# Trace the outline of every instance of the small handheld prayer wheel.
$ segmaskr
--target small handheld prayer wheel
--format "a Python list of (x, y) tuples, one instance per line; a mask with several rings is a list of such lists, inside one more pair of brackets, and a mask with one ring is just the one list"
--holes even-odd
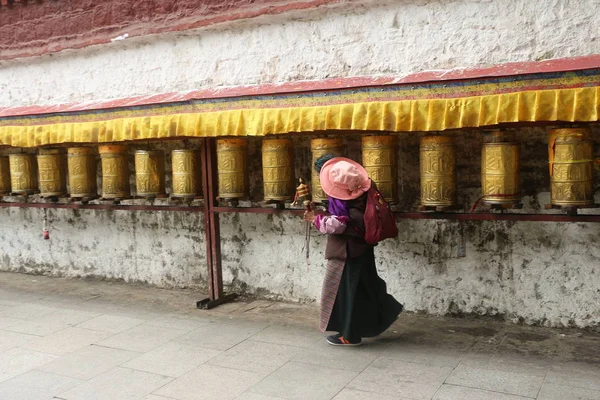
[(184, 150), (172, 150), (172, 196), (179, 197), (194, 197), (200, 194), (201, 190), (201, 183), (199, 175), (199, 154), (197, 150), (186, 149)]
[(92, 198), (97, 196), (97, 182), (96, 178), (97, 170), (97, 166), (95, 149), (90, 147), (76, 147), (74, 148), (69, 148), (67, 152), (68, 177), (69, 183), (69, 195), (73, 198)]
[(424, 206), (454, 206), (456, 203), (456, 154), (454, 138), (443, 136), (424, 136), (420, 142), (420, 162), (421, 184), (421, 204)]
[(484, 135), (484, 142), (482, 147), (481, 168), (482, 193), (484, 202), (490, 204), (514, 204), (520, 202), (519, 183), (519, 166), (520, 144), (516, 142), (514, 133), (498, 131), (494, 131)]
[(593, 145), (590, 139), (591, 133), (588, 128), (569, 128), (567, 129), (554, 129), (549, 132), (548, 148), (549, 154), (549, 169), (551, 181), (551, 204), (562, 206), (584, 206), (593, 204)]
[(120, 145), (99, 146), (99, 151), (101, 159), (102, 169), (102, 198), (107, 199), (121, 199), (128, 198), (130, 194), (129, 167), (127, 153), (127, 147)]
[(218, 184), (218, 197), (225, 200), (231, 200), (245, 198), (247, 191), (247, 177), (246, 173), (247, 157), (247, 149), (248, 143), (246, 139), (218, 139), (217, 144)]
[(0, 195), (6, 194), (10, 193), (11, 189), (10, 174), (10, 165), (8, 156), (0, 156)]
[(376, 184), (378, 189), (383, 195), (385, 200), (392, 203), (397, 201), (398, 188), (397, 181), (397, 167), (396, 146), (397, 140), (396, 136), (366, 136), (362, 138), (362, 163), (369, 176)]
[(270, 139), (262, 141), (262, 153), (264, 197), (265, 201), (283, 201), (292, 199), (294, 190), (294, 181), (293, 183), (294, 167), (292, 149), (292, 141), (288, 139)]
[(138, 196), (149, 197), (154, 197), (165, 193), (165, 156), (163, 150), (135, 150), (135, 163), (136, 191)]
[(330, 154), (337, 157), (339, 156), (343, 156), (343, 138), (317, 138), (311, 140), (312, 163), (311, 168), (311, 174), (312, 200), (316, 203), (322, 202), (328, 199), (328, 197), (323, 191), (320, 182), (319, 173), (314, 168), (314, 164), (322, 155)]
[(57, 196), (61, 196), (66, 194), (66, 157), (63, 149), (41, 149), (37, 155), (38, 169), (38, 177), (40, 196), (44, 197)]
[(23, 153), (9, 154), (11, 186), (12, 193), (23, 194), (32, 194), (38, 192), (37, 167), (34, 155)]

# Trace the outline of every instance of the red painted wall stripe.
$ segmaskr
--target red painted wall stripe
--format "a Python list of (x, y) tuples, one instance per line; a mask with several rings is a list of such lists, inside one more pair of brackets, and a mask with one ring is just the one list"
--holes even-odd
[(105, 0), (101, 2), (89, 0), (70, 0), (68, 1), (49, 1), (27, 4), (17, 4), (8, 9), (0, 9), (0, 60), (5, 60), (44, 55), (70, 49), (80, 49), (89, 46), (110, 43), (113, 38), (126, 34), (130, 37), (182, 31), (204, 27), (220, 23), (313, 8), (330, 4), (343, 3), (351, 0), (218, 0), (181, 0), (177, 2), (161, 0), (147, 0), (136, 2), (129, 0)]

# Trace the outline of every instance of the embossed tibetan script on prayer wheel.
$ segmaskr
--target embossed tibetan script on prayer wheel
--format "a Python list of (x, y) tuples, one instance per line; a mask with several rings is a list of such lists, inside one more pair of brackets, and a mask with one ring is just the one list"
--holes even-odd
[(314, 168), (315, 161), (324, 155), (329, 154), (336, 156), (343, 156), (343, 138), (317, 138), (311, 140), (312, 163), (311, 168), (311, 190), (312, 200), (316, 203), (325, 201), (328, 197), (323, 191), (320, 183), (319, 174)]
[(75, 148), (69, 148), (67, 152), (68, 177), (69, 183), (69, 195), (73, 198), (93, 198), (97, 196), (97, 182), (96, 178), (97, 172), (96, 152), (94, 148), (88, 147), (77, 147)]
[(227, 200), (232, 200), (244, 198), (247, 192), (247, 176), (246, 172), (247, 158), (247, 149), (248, 143), (246, 139), (219, 139), (217, 143), (218, 185), (218, 195), (220, 199)]
[(519, 166), (520, 144), (516, 142), (514, 133), (510, 132), (494, 131), (484, 134), (484, 142), (482, 148), (481, 171), (482, 193), (484, 202), (490, 204), (515, 204), (520, 201), (519, 184)]
[(396, 136), (387, 135), (385, 136), (366, 136), (362, 138), (362, 163), (371, 178), (377, 185), (378, 190), (383, 194), (385, 200), (392, 203), (397, 201), (398, 188), (397, 181), (397, 167), (396, 146), (397, 140)]
[(40, 149), (38, 156), (37, 154), (39, 185), (40, 196), (45, 197), (66, 195), (66, 159), (64, 149)]
[(37, 163), (35, 162), (35, 158), (33, 154), (18, 153), (18, 154), (9, 154), (10, 166), (11, 188), (11, 193), (22, 194), (32, 194), (38, 192), (37, 169)]
[(263, 140), (262, 147), (263, 178), (264, 194), (265, 201), (283, 201), (292, 199), (294, 190), (293, 181), (294, 167), (292, 149), (292, 141), (288, 139), (271, 139), (269, 140)]
[(102, 165), (102, 198), (107, 199), (121, 199), (128, 198), (130, 194), (129, 169), (127, 154), (127, 147), (119, 145), (109, 145), (107, 146), (100, 146), (99, 149)]
[(454, 206), (456, 202), (456, 154), (454, 138), (443, 136), (426, 136), (421, 138), (420, 147), (421, 196), (421, 204), (424, 206)]
[(183, 150), (172, 150), (172, 191), (171, 195), (175, 197), (194, 197), (199, 195), (201, 191), (201, 182), (199, 174), (199, 154), (198, 150), (187, 149)]
[(549, 154), (549, 169), (551, 180), (551, 204), (561, 206), (585, 206), (593, 204), (593, 145), (590, 139), (591, 133), (588, 128), (569, 128), (567, 129), (554, 129), (549, 132), (548, 148)]
[(10, 165), (8, 156), (0, 156), (0, 195), (9, 194), (11, 190), (10, 175)]
[(161, 195), (165, 193), (165, 156), (163, 150), (135, 150), (135, 157), (136, 192), (138, 196), (147, 197), (153, 197)]

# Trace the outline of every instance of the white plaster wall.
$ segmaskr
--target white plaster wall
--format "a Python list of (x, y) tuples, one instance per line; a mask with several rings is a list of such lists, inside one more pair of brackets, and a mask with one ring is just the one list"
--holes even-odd
[(599, 54), (600, 0), (411, 0), (389, 1), (360, 1), (225, 24), (210, 29), (130, 39), (99, 46), (47, 56), (0, 63), (0, 107), (86, 101), (207, 88), (320, 79), (336, 77), (389, 75), (399, 77), (420, 71), (489, 66), (500, 63)]
[(10, 271), (68, 277), (91, 277), (122, 280), (126, 282), (142, 282), (164, 287), (205, 287), (207, 274), (203, 213), (159, 211), (127, 211), (48, 209), (50, 240), (42, 240), (44, 209), (3, 207), (0, 210), (0, 271)]
[[(397, 239), (384, 242), (375, 249), (379, 273), (387, 281), (388, 289), (410, 311), (421, 311), (437, 315), (468, 313), (484, 315), (501, 315), (515, 322), (553, 326), (600, 328), (600, 275), (596, 272), (600, 257), (600, 223), (574, 223), (479, 221), (475, 222), (405, 220), (399, 223), (400, 234)], [(324, 238), (314, 234), (311, 240), (310, 267), (305, 263), (303, 222), (297, 217), (241, 214), (227, 217), (222, 223), (224, 280), (234, 288), (257, 293), (267, 296), (299, 300), (319, 299), (325, 264), (323, 257)], [(458, 249), (461, 243), (465, 244), (464, 258)]]
[[(512, 321), (553, 326), (600, 328), (600, 275), (596, 272), (600, 257), (600, 223), (581, 223), (401, 220), (399, 238), (381, 243), (375, 250), (379, 273), (388, 282), (388, 290), (411, 311), (421, 311), (438, 315), (468, 313), (487, 315), (501, 315)], [(79, 211), (60, 209), (48, 210), (51, 238), (48, 242), (41, 238), (43, 214), (42, 209), (0, 208), (0, 271), (14, 271), (55, 276), (104, 278), (148, 283), (163, 287), (196, 287), (204, 289), (206, 285), (205, 248), (201, 213), (86, 210)], [(325, 262), (323, 258), (324, 238), (313, 231), (310, 241), (310, 260), (306, 262), (304, 224), (300, 218), (286, 214), (275, 216), (260, 214), (223, 214), (221, 225), (224, 281), (228, 289), (273, 298), (300, 301), (319, 301)], [(459, 250), (462, 242), (465, 246), (464, 257)]]

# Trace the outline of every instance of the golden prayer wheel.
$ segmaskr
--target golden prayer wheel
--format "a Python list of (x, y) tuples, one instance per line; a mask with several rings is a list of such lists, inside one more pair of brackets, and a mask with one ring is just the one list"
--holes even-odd
[(65, 195), (67, 191), (66, 188), (66, 161), (63, 149), (40, 149), (38, 156), (37, 154), (39, 186), (40, 196), (45, 197)]
[(292, 199), (294, 190), (293, 173), (294, 175), (294, 166), (292, 148), (292, 141), (288, 139), (271, 139), (262, 141), (263, 187), (264, 185), (264, 200), (283, 201)]
[(218, 196), (222, 199), (234, 199), (245, 198), (247, 191), (247, 178), (246, 174), (247, 156), (247, 147), (248, 143), (246, 139), (219, 139), (217, 143), (218, 184)]
[(11, 189), (11, 193), (24, 194), (31, 194), (36, 193), (38, 189), (37, 172), (37, 164), (34, 155), (23, 153), (9, 154), (10, 167)]
[(549, 159), (549, 166), (551, 181), (551, 204), (563, 206), (583, 206), (593, 204), (593, 145), (590, 139), (591, 131), (586, 128), (569, 128), (550, 130), (548, 143)]
[(97, 172), (97, 166), (95, 149), (90, 147), (77, 147), (73, 148), (69, 148), (67, 152), (68, 176), (70, 197), (77, 198), (92, 198), (97, 196), (97, 182), (96, 178)]
[(172, 150), (172, 196), (179, 197), (194, 197), (200, 194), (201, 190), (201, 181), (199, 175), (199, 152), (196, 150)]
[(10, 165), (8, 156), (0, 156), (0, 195), (4, 194), (8, 194), (11, 192), (10, 171)]
[(420, 142), (420, 162), (421, 184), (421, 204), (424, 206), (453, 206), (456, 202), (456, 154), (454, 138), (443, 136), (424, 136)]
[(484, 135), (484, 143), (482, 147), (481, 168), (482, 193), (484, 202), (491, 204), (514, 204), (520, 202), (519, 183), (519, 167), (520, 145), (516, 140), (514, 134), (500, 131), (495, 131), (488, 134)]
[(128, 198), (130, 194), (129, 167), (127, 153), (127, 147), (120, 145), (108, 145), (98, 147), (101, 159), (102, 169), (102, 198), (107, 199), (121, 199)]
[(312, 163), (311, 168), (311, 181), (312, 201), (317, 202), (327, 201), (328, 197), (323, 191), (320, 182), (319, 173), (314, 168), (314, 164), (321, 156), (328, 154), (335, 156), (343, 156), (343, 138), (319, 138), (311, 140)]
[(362, 138), (362, 164), (368, 173), (370, 178), (376, 183), (378, 189), (383, 195), (385, 200), (389, 202), (396, 202), (398, 193), (397, 176), (397, 167), (396, 146), (397, 140), (396, 136), (387, 135), (385, 136), (366, 136)]
[(163, 150), (135, 150), (135, 163), (136, 191), (138, 196), (143, 196), (154, 197), (165, 193), (165, 156)]

